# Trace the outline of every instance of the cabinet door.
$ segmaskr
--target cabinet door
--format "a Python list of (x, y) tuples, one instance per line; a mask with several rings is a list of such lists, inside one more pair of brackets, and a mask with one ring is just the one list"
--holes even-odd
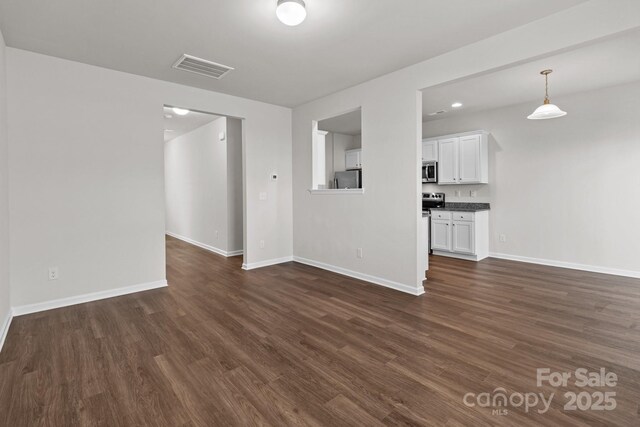
[(431, 227), (431, 248), (434, 250), (451, 251), (451, 221), (436, 220), (432, 220)]
[(345, 167), (347, 170), (351, 169), (355, 169), (359, 168), (360, 160), (360, 150), (349, 150), (345, 152)]
[(438, 159), (438, 184), (454, 184), (458, 182), (458, 138), (449, 138), (449, 139), (438, 140), (439, 161)]
[(469, 254), (475, 254), (474, 237), (474, 222), (470, 221), (453, 221), (452, 226), (452, 248), (453, 252)]
[(481, 135), (472, 135), (459, 138), (459, 182), (464, 183), (477, 183), (481, 181), (480, 161), (481, 139)]
[(438, 145), (437, 141), (422, 141), (422, 161), (438, 161)]

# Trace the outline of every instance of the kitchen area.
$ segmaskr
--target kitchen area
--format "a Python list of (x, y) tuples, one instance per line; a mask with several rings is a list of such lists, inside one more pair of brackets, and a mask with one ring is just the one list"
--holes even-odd
[(314, 121), (313, 140), (313, 190), (339, 190), (355, 191), (363, 189), (362, 172), (363, 168), (362, 141), (362, 124), (361, 107), (352, 111), (317, 121)]
[[(422, 208), (423, 228), (421, 240), (426, 240), (426, 252), (431, 255), (452, 257), (472, 261), (479, 261), (489, 256), (489, 219), (490, 203), (458, 200), (465, 199), (459, 189), (465, 188), (468, 193), (468, 198), (475, 198), (478, 194), (476, 188), (465, 186), (489, 184), (489, 132), (482, 130), (438, 136), (423, 139), (421, 143), (422, 159), (421, 177), (423, 190), (422, 195)], [(455, 201), (447, 201), (447, 193), (452, 194)]]

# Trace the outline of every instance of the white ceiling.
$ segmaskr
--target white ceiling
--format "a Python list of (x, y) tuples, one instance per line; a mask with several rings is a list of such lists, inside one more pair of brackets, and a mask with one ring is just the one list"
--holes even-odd
[[(530, 101), (532, 111), (541, 104), (544, 98), (544, 77), (538, 73), (545, 69), (554, 69), (553, 73), (549, 75), (549, 93), (551, 101), (556, 97), (640, 80), (640, 31), (634, 31), (616, 38), (610, 39), (559, 54), (488, 74), (437, 87), (427, 89), (423, 91), (423, 117), (425, 121), (441, 119), (471, 112), (517, 104)], [(457, 109), (451, 108), (452, 102), (462, 102), (464, 107)], [(438, 110), (447, 110), (446, 113), (435, 116), (427, 115)]]
[[(288, 27), (279, 22), (275, 15), (276, 0), (202, 0), (180, 1), (158, 0), (1, 0), (0, 5), (0, 27), (9, 46), (113, 69), (287, 106), (295, 106), (552, 14), (586, 0), (307, 0), (308, 19), (297, 27)], [(236, 68), (220, 81), (172, 69), (172, 64), (183, 52)]]
[(360, 135), (362, 127), (361, 118), (361, 108), (357, 109), (357, 110), (331, 118), (319, 121), (318, 124), (318, 129), (324, 131), (349, 135)]
[[(172, 108), (164, 107), (164, 141), (166, 142), (185, 134), (217, 119), (221, 117), (216, 115), (192, 111), (188, 114), (184, 116), (179, 116), (173, 112)], [(171, 130), (174, 132), (167, 132), (167, 130)]]

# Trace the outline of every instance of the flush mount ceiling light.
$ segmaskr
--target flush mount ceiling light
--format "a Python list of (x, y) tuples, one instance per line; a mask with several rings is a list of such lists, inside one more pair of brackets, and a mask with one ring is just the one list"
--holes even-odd
[(566, 115), (567, 113), (561, 110), (555, 105), (550, 103), (548, 95), (548, 75), (552, 72), (551, 68), (540, 72), (540, 74), (545, 75), (545, 96), (543, 105), (539, 107), (530, 115), (527, 118), (532, 120), (549, 119), (561, 117)]
[(184, 116), (188, 114), (189, 114), (190, 111), (191, 110), (174, 107), (172, 109), (174, 113), (180, 116)]
[(306, 16), (306, 8), (303, 0), (278, 0), (276, 11), (276, 15), (281, 22), (288, 26), (297, 26), (305, 20)]
[(450, 106), (453, 108), (459, 108), (463, 106), (463, 104), (459, 102), (455, 102)]

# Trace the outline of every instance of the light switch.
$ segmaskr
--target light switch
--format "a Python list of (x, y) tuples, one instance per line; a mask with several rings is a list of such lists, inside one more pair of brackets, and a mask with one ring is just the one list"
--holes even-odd
[(263, 201), (267, 200), (267, 193), (265, 192), (260, 192), (259, 196), (259, 200)]

